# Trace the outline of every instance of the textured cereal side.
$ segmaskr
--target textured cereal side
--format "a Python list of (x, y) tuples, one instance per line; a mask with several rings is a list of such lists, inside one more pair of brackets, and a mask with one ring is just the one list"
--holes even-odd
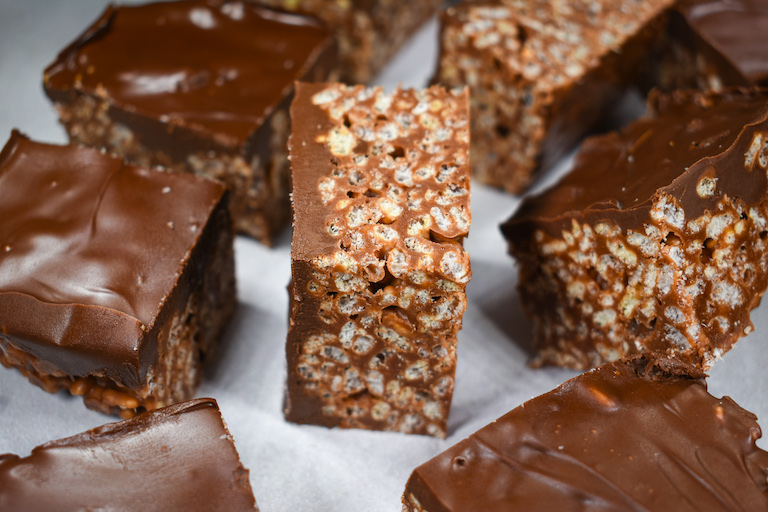
[[(531, 250), (514, 251), (521, 267), (519, 287), (523, 304), (534, 320), (540, 353), (536, 362), (584, 369), (637, 353), (660, 352), (707, 368), (740, 338), (754, 330), (748, 314), (758, 303), (768, 284), (768, 200), (750, 201), (722, 191), (715, 167), (709, 167), (694, 183), (697, 201), (713, 205), (702, 210), (694, 203), (686, 209), (678, 197), (663, 190), (656, 194), (639, 224), (629, 224), (620, 220), (595, 222), (576, 216), (557, 235), (550, 229), (534, 229)], [(738, 156), (747, 173), (766, 172), (768, 165), (768, 134), (758, 130), (741, 143), (747, 150)]]
[[(295, 131), (291, 144), (319, 144), (325, 149), (324, 170), (316, 175), (311, 216), (323, 231), (325, 249), (317, 253), (303, 246), (304, 260), (296, 257), (297, 239), (294, 235), (291, 329), (288, 342), (289, 368), (288, 417), (295, 420), (302, 403), (313, 400), (316, 418), (309, 421), (336, 426), (367, 428), (444, 436), (454, 379), (456, 336), (466, 304), (464, 288), (471, 276), (469, 259), (461, 244), (471, 222), (469, 202), (467, 97), (464, 91), (448, 91), (435, 87), (423, 91), (399, 90), (389, 94), (378, 88), (348, 87), (332, 83), (311, 94), (312, 108), (320, 110), (327, 123), (308, 140), (299, 140)], [(296, 175), (296, 157), (293, 153), (294, 183), (307, 177)], [(308, 207), (299, 204), (294, 193), (294, 211)]]
[(516, 194), (524, 191), (535, 177), (538, 170), (553, 163), (597, 121), (632, 79), (637, 63), (643, 58), (645, 45), (661, 27), (661, 13), (672, 3), (668, 0), (634, 1), (583, 0), (569, 1), (529, 0), (499, 0), (464, 4), (448, 9), (442, 17), (441, 48), (436, 80), (447, 86), (466, 84), (471, 88), (472, 134), (472, 173), (480, 181)]

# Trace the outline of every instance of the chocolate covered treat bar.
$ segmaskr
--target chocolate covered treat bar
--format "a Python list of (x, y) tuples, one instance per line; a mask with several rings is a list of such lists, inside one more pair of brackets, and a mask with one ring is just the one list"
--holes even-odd
[(534, 320), (540, 362), (585, 369), (635, 353), (660, 352), (706, 368), (752, 328), (749, 311), (757, 306), (768, 282), (768, 214), (766, 170), (768, 166), (768, 94), (764, 91), (729, 90), (721, 93), (679, 92), (668, 95), (652, 95), (649, 104), (651, 115), (630, 125), (622, 131), (586, 140), (578, 153), (573, 170), (554, 187), (523, 202), (519, 210), (502, 228), (520, 268), (519, 289), (524, 308)]
[(666, 360), (653, 367), (642, 360), (609, 364), (570, 380), (551, 392), (527, 402), (416, 469), (409, 480), (403, 498), (403, 512), (612, 511), (683, 512), (768, 510), (768, 453), (757, 448), (754, 441), (762, 435), (754, 415), (742, 409), (728, 397), (718, 399), (708, 394), (703, 378), (678, 374), (685, 370)]
[(258, 512), (249, 480), (249, 472), (242, 465), (230, 434), (224, 424), (215, 401), (211, 399), (199, 399), (142, 414), (132, 419), (103, 426), (71, 437), (50, 442), (34, 448), (29, 456), (22, 458), (11, 454), (0, 455), (0, 509), (6, 512), (22, 512), (49, 511), (66, 512), (97, 511), (126, 512), (139, 510), (163, 512), (184, 511)]
[(467, 92), (433, 87), (422, 91), (398, 90), (389, 95), (380, 88), (349, 87), (338, 84), (299, 84), (291, 110), (293, 129), (291, 144), (294, 224), (290, 294), (290, 326), (287, 345), (288, 373), (286, 416), (290, 421), (328, 426), (365, 428), (444, 436), (454, 382), (456, 338), (466, 306), (465, 287), (471, 276), (469, 257), (461, 245), (471, 223), (469, 204), (469, 137)]
[(695, 88), (718, 90), (726, 86), (768, 85), (768, 3), (764, 0), (681, 0), (671, 14), (667, 37), (662, 40), (655, 62), (659, 63), (657, 84), (666, 89), (685, 88)]
[(64, 389), (83, 397), (88, 407), (124, 417), (191, 398), (200, 379), (200, 367), (215, 346), (236, 306), (232, 228), (225, 187), (211, 180), (185, 174), (155, 171), (126, 164), (97, 150), (75, 146), (56, 146), (34, 143), (16, 131), (0, 154), (0, 363), (18, 370), (49, 393)]
[(674, 0), (577, 0), (568, 2), (545, 0), (497, 0), (478, 2), (467, 2), (447, 10), (442, 17), (441, 50), (436, 80), (447, 86), (468, 84), (471, 90), (472, 154), (472, 173), (479, 181), (519, 194), (533, 181), (539, 169), (548, 167), (555, 162), (596, 123), (635, 77), (639, 65), (645, 61), (646, 47), (661, 34), (666, 9)]
[(393, 1), (386, 0), (353, 1), (343, 0), (249, 0), (255, 3), (293, 11), (305, 12), (319, 17), (335, 30), (339, 51), (341, 79), (350, 83), (368, 83), (406, 41), (442, 4), (442, 0)]
[(311, 18), (278, 12), (236, 1), (198, 0), (181, 2), (160, 2), (146, 5), (109, 7), (102, 16), (65, 50), (45, 72), (44, 84), (46, 93), (54, 101), (72, 142), (106, 149), (142, 166), (158, 165), (224, 180), (232, 193), (231, 206), (237, 230), (269, 244), (275, 232), (287, 222), (289, 214), (287, 144), (289, 132), (288, 111), (294, 80), (328, 79), (335, 64), (335, 45), (331, 34)]

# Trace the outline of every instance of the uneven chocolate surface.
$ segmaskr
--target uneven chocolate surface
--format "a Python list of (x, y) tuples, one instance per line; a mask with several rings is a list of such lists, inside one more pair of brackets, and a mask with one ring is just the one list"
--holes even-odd
[(106, 425), (72, 437), (49, 442), (35, 448), (29, 456), (22, 458), (12, 454), (0, 455), (0, 510), (7, 512), (61, 512), (91, 510), (128, 511), (257, 511), (246, 468), (242, 466), (230, 435), (223, 423), (216, 402), (211, 399), (200, 399), (141, 414), (130, 420)]
[(212, 181), (186, 175), (148, 170), (130, 165), (93, 149), (35, 143), (15, 131), (0, 156), (0, 331), (19, 346), (70, 375), (83, 375), (108, 366), (128, 383), (136, 381), (138, 372), (155, 354), (146, 346), (148, 334), (190, 260), (192, 248), (196, 245), (212, 212), (224, 199), (224, 187)]
[(302, 78), (316, 57), (329, 44), (328, 33), (310, 18), (265, 9), (242, 2), (218, 0), (197, 0), (181, 2), (160, 2), (144, 5), (111, 7), (76, 41), (62, 52), (46, 71), (45, 88), (55, 101), (73, 89), (109, 99), (116, 107), (168, 123), (169, 130), (182, 126), (213, 137), (223, 146), (242, 147), (254, 132), (291, 91), (293, 81)]
[(718, 93), (687, 91), (651, 96), (651, 116), (637, 121), (620, 132), (588, 139), (582, 146), (572, 171), (549, 190), (524, 200), (518, 211), (502, 228), (510, 244), (510, 252), (519, 261), (521, 303), (535, 323), (538, 362), (584, 369), (636, 353), (659, 352), (707, 367), (753, 329), (749, 316), (768, 286), (768, 268), (765, 263), (768, 207), (768, 95), (765, 91), (733, 89)]
[(688, 25), (700, 38), (718, 52), (751, 84), (768, 84), (768, 55), (765, 50), (768, 39), (768, 4), (763, 0), (683, 0), (677, 8)]
[(655, 368), (642, 359), (606, 365), (571, 380), (553, 391), (528, 402), (413, 471), (404, 495), (405, 510), (423, 512), (524, 511), (721, 511), (732, 510), (755, 511), (768, 509), (768, 454), (754, 445), (762, 433), (753, 414), (743, 410), (728, 397), (717, 399), (707, 393), (704, 380), (683, 375), (687, 370), (667, 360)]
[[(712, 162), (705, 159), (719, 155), (732, 146), (747, 125), (764, 127), (768, 118), (768, 93), (760, 91), (749, 94), (735, 90), (718, 95), (690, 97), (683, 94), (652, 97), (650, 108), (655, 112), (651, 117), (634, 122), (621, 132), (588, 139), (580, 149), (573, 170), (558, 183), (541, 194), (527, 197), (515, 215), (505, 226), (506, 233), (513, 233), (517, 224), (539, 219), (545, 224), (550, 221), (559, 224), (562, 217), (585, 216), (606, 217), (638, 208), (648, 208), (651, 200), (660, 190), (672, 192), (693, 191), (701, 175)], [(714, 200), (724, 193), (739, 197), (750, 203), (757, 201), (766, 194), (766, 173), (745, 173), (743, 163), (737, 159), (723, 162), (721, 158), (717, 163), (729, 165), (716, 175), (719, 191)], [(696, 194), (682, 194), (684, 210), (701, 211), (702, 199)], [(740, 139), (748, 139), (746, 132)]]

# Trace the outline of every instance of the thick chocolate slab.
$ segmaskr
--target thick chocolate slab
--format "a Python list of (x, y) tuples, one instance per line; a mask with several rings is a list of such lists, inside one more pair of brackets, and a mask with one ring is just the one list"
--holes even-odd
[(202, 178), (135, 167), (93, 149), (74, 146), (58, 146), (36, 143), (15, 131), (0, 156), (0, 362), (17, 368), (50, 392), (66, 387), (76, 394), (85, 394), (87, 404), (107, 412), (116, 407), (127, 412), (164, 405), (191, 397), (202, 357), (213, 348), (235, 306), (231, 219), (228, 214), (226, 190), (221, 184)]
[(527, 199), (502, 229), (520, 266), (519, 289), (526, 312), (535, 320), (538, 362), (585, 368), (635, 353), (659, 352), (707, 367), (752, 328), (748, 313), (758, 304), (768, 282), (765, 239), (768, 214), (766, 169), (768, 165), (768, 96), (764, 91), (733, 90), (720, 93), (682, 92), (651, 97), (651, 115), (628, 126), (623, 131), (589, 139), (582, 145), (573, 170), (551, 189)]
[(469, 257), (460, 244), (470, 227), (468, 99), (465, 91), (447, 91), (441, 87), (385, 93), (381, 88), (350, 87), (339, 84), (299, 84), (291, 110), (294, 129), (291, 142), (294, 225), (293, 239), (290, 326), (287, 343), (288, 381), (286, 416), (291, 422), (396, 431), (444, 436), (454, 383), (456, 337), (466, 305), (465, 287), (471, 276)]
[(288, 133), (287, 109), (296, 79), (328, 78), (336, 54), (331, 34), (313, 18), (278, 12), (236, 1), (198, 0), (184, 2), (160, 2), (135, 6), (111, 6), (45, 70), (44, 85), (46, 93), (55, 102), (72, 141), (103, 148), (142, 165), (162, 165), (224, 180), (233, 193), (232, 207), (238, 229), (266, 242), (287, 219), (288, 203), (286, 144)]
[(690, 369), (665, 360), (654, 366), (643, 359), (609, 364), (572, 379), (553, 391), (529, 401), (413, 471), (403, 497), (404, 511), (417, 512), (600, 511), (756, 511), (768, 509), (768, 453), (757, 448), (754, 442), (762, 435), (754, 415), (744, 410), (727, 397), (718, 399), (708, 394), (703, 378), (686, 375)]
[(129, 420), (106, 425), (68, 438), (49, 442), (35, 448), (29, 456), (21, 458), (13, 454), (0, 455), (0, 509), (6, 512), (79, 512), (85, 510), (136, 511), (247, 511), (254, 512), (258, 510), (249, 481), (248, 470), (242, 466), (232, 439), (223, 422), (215, 400), (199, 399), (142, 414)]

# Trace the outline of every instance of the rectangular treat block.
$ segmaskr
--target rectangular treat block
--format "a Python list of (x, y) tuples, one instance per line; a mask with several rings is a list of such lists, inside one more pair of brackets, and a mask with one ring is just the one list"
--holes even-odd
[(249, 472), (242, 465), (230, 434), (225, 426), (214, 399), (199, 399), (142, 414), (126, 421), (110, 424), (67, 438), (49, 442), (34, 448), (29, 456), (21, 458), (11, 454), (0, 455), (0, 508), (5, 512), (24, 512), (47, 511), (68, 512), (97, 511), (126, 512), (140, 510), (148, 512), (195, 511), (216, 512), (258, 512), (249, 480)]
[(447, 86), (468, 85), (471, 91), (472, 175), (478, 180), (513, 193), (523, 192), (535, 178), (539, 171), (552, 165), (601, 119), (629, 84), (635, 80), (640, 64), (644, 63), (648, 45), (661, 35), (666, 8), (674, 2), (670, 0), (633, 1), (629, 0), (579, 0), (566, 2), (545, 0), (497, 0), (463, 3), (449, 9), (442, 15), (441, 46), (436, 81)]
[(442, 0), (397, 1), (385, 0), (355, 1), (324, 0), (250, 0), (251, 2), (292, 11), (298, 11), (311, 14), (321, 19), (334, 29), (339, 50), (339, 61), (340, 79), (351, 84), (370, 82), (407, 40), (443, 4)]
[(668, 360), (652, 365), (641, 359), (609, 364), (575, 378), (552, 391), (527, 402), (416, 469), (408, 481), (403, 498), (403, 512), (457, 512), (644, 511), (649, 512), (756, 511), (768, 509), (768, 454), (754, 445), (761, 433), (755, 417), (727, 397), (718, 399), (708, 394), (703, 378), (684, 375), (687, 370)]
[(768, 54), (765, 49), (768, 44), (768, 3), (763, 0), (680, 0), (671, 12), (667, 33), (656, 52), (656, 85), (664, 89), (693, 88), (719, 90), (726, 86), (768, 85)]
[(535, 324), (538, 363), (586, 368), (636, 353), (660, 352), (706, 368), (752, 328), (749, 316), (768, 286), (768, 214), (766, 170), (768, 166), (768, 95), (763, 91), (730, 90), (721, 93), (685, 92), (652, 96), (649, 103), (650, 116), (635, 122), (619, 132), (586, 140), (579, 151), (573, 170), (556, 185), (537, 196), (526, 198), (517, 212), (502, 228), (519, 265), (521, 303)]
[(18, 370), (49, 393), (67, 388), (73, 395), (82, 395), (88, 408), (124, 416), (191, 398), (201, 377), (201, 365), (210, 355), (236, 306), (232, 225), (225, 187), (214, 181), (185, 174), (155, 171), (126, 164), (97, 150), (75, 146), (57, 146), (35, 143), (15, 131), (0, 155), (0, 363)]
[(72, 142), (106, 149), (144, 167), (157, 165), (220, 179), (226, 183), (232, 194), (231, 204), (236, 230), (268, 244), (289, 218), (287, 143), (289, 132), (288, 110), (295, 80), (325, 80), (334, 75), (336, 52), (332, 34), (312, 18), (278, 12), (236, 1), (198, 0), (181, 2), (163, 2), (134, 6), (111, 6), (45, 70), (44, 89), (56, 107)]
[(380, 88), (349, 87), (338, 84), (299, 84), (291, 110), (293, 129), (291, 144), (294, 224), (290, 294), (290, 328), (287, 341), (288, 387), (285, 406), (287, 419), (294, 422), (444, 436), (454, 382), (456, 338), (466, 306), (465, 287), (471, 276), (469, 257), (460, 245), (470, 226), (468, 153), (469, 137), (467, 93), (434, 87), (422, 91), (398, 90), (388, 95)]

